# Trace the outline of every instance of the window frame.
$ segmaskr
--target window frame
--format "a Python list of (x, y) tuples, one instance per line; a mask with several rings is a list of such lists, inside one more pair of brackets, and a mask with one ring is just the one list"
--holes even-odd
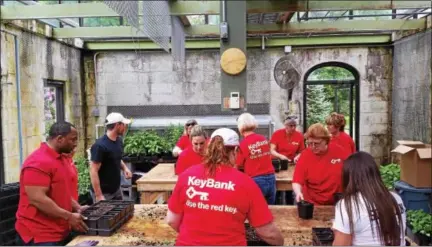
[(44, 88), (47, 87), (51, 87), (55, 88), (56, 102), (56, 118), (55, 122), (64, 122), (65, 120), (65, 112), (64, 91), (64, 82), (62, 81), (48, 79), (44, 79)]

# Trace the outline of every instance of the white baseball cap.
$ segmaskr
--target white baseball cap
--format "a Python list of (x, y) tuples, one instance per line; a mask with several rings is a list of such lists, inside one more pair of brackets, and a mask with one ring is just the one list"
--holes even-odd
[(113, 124), (115, 123), (119, 123), (130, 124), (131, 122), (131, 120), (126, 118), (121, 114), (116, 112), (111, 112), (106, 118), (105, 125)]
[(211, 138), (212, 139), (216, 136), (221, 136), (224, 142), (224, 145), (227, 146), (238, 146), (239, 144), (239, 137), (237, 133), (233, 130), (228, 128), (219, 128), (212, 133)]

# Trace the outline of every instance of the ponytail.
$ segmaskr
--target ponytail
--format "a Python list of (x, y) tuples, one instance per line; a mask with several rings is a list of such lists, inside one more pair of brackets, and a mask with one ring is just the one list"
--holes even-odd
[(217, 168), (222, 165), (235, 165), (230, 163), (230, 157), (229, 157), (231, 152), (234, 151), (234, 147), (228, 147), (224, 146), (224, 142), (222, 137), (220, 136), (216, 136), (211, 139), (211, 140), (207, 148), (204, 158), (204, 165), (207, 171), (207, 176), (211, 177), (215, 175), (216, 171)]

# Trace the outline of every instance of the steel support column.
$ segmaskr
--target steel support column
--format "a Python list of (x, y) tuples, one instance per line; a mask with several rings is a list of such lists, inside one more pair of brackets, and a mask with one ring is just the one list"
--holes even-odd
[[(241, 50), (246, 54), (247, 38), (246, 1), (232, 1), (226, 0), (225, 4), (226, 12), (226, 20), (228, 24), (228, 41), (226, 42), (221, 41), (220, 48), (220, 54), (222, 55), (224, 51), (230, 48), (237, 48)], [(221, 106), (222, 110), (230, 110), (224, 107), (224, 100), (230, 97), (230, 92), (239, 92), (240, 96), (244, 103), (244, 110), (246, 110), (246, 88), (247, 84), (246, 77), (246, 70), (235, 76), (227, 75), (221, 68)], [(223, 16), (221, 11), (221, 21)], [(222, 2), (221, 0), (221, 9), (222, 11)]]

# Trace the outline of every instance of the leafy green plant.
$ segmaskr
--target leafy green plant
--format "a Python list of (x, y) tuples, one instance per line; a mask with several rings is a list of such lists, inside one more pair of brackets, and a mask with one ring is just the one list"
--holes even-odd
[(89, 163), (87, 159), (83, 157), (80, 156), (75, 159), (75, 163), (77, 168), (78, 174), (78, 189), (79, 195), (85, 195), (90, 192), (89, 191), (91, 184), (89, 169)]
[(412, 229), (411, 229), (413, 233), (419, 233), (427, 236), (430, 237), (432, 236), (432, 215), (423, 211), (424, 210), (408, 210), (407, 213), (407, 220), (410, 225), (411, 225)]
[(394, 182), (399, 181), (400, 179), (400, 166), (397, 164), (387, 164), (389, 165), (381, 166), (380, 167), (380, 173), (383, 181), (385, 185), (389, 190), (394, 189)]
[(166, 151), (169, 145), (166, 139), (160, 136), (156, 131), (152, 130), (146, 130), (144, 131), (139, 131), (129, 135), (124, 139), (124, 152), (129, 155), (141, 155), (148, 156), (160, 154)]
[(168, 144), (168, 148), (167, 152), (169, 152), (172, 150), (183, 133), (184, 129), (184, 127), (180, 125), (172, 125), (172, 124), (165, 130), (164, 135), (164, 137), (166, 140)]

